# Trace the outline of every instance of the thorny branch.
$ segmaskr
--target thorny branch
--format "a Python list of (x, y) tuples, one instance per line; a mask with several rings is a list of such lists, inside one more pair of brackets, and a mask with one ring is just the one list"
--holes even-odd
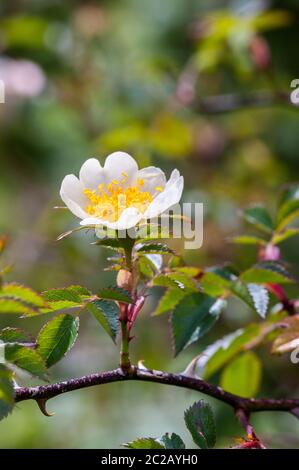
[(249, 416), (250, 412), (265, 411), (287, 411), (299, 417), (299, 399), (266, 399), (244, 398), (225, 391), (219, 387), (209, 383), (202, 379), (188, 376), (181, 374), (175, 374), (142, 368), (133, 367), (129, 374), (121, 369), (117, 369), (109, 371), (97, 373), (52, 384), (33, 387), (17, 387), (15, 390), (15, 402), (19, 402), (32, 399), (43, 403), (43, 409), (45, 410), (45, 402), (49, 399), (68, 392), (93, 386), (116, 382), (127, 381), (143, 381), (175, 386), (197, 391), (219, 400), (231, 406), (240, 416), (240, 412)]

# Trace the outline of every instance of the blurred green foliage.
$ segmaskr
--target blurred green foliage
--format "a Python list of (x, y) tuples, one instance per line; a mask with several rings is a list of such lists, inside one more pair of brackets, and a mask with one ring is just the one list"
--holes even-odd
[[(109, 284), (113, 276), (109, 273), (100, 274), (107, 254), (104, 248), (88, 245), (94, 239), (81, 233), (58, 243), (53, 243), (59, 233), (75, 226), (76, 222), (68, 212), (52, 208), (61, 204), (58, 195), (61, 180), (66, 173), (77, 173), (83, 161), (94, 154), (101, 159), (114, 150), (128, 151), (137, 159), (140, 166), (151, 164), (158, 165), (169, 172), (175, 166), (185, 175), (185, 200), (205, 202), (204, 247), (196, 252), (185, 252), (185, 258), (200, 266), (220, 263), (232, 258), (233, 246), (225, 245), (225, 239), (241, 230), (238, 208), (260, 200), (274, 210), (273, 202), (279, 187), (287, 182), (298, 180), (299, 111), (285, 104), (273, 103), (264, 108), (245, 108), (233, 112), (216, 114), (201, 111), (199, 103), (205, 97), (228, 93), (238, 95), (260, 90), (291, 92), (290, 84), (298, 72), (299, 6), (295, 0), (274, 1), (210, 0), (128, 0), (102, 1), (12, 0), (0, 3), (0, 79), (4, 79), (6, 87), (6, 103), (0, 105), (0, 233), (8, 233), (10, 241), (5, 258), (14, 268), (8, 278), (31, 285), (37, 290), (79, 283), (93, 289)], [(49, 419), (42, 416), (34, 403), (23, 403), (9, 419), (0, 423), (0, 447), (114, 447), (143, 435), (160, 435), (174, 429), (192, 446), (182, 421), (183, 410), (199, 397), (193, 392), (163, 388), (154, 384), (127, 383), (78, 392), (52, 400), (50, 411), (55, 410), (56, 415)], [(147, 366), (179, 371), (210, 342), (245, 324), (253, 314), (242, 304), (236, 301), (216, 329), (173, 361), (166, 317), (149, 317), (156, 307), (158, 297), (147, 298), (145, 312), (138, 323), (133, 351), (134, 359), (144, 359)], [(117, 350), (91, 317), (82, 320), (81, 335), (71, 354), (52, 370), (52, 380), (114, 367), (118, 359)], [(264, 366), (262, 394), (282, 397), (298, 393), (298, 365), (293, 365), (284, 357), (270, 357), (266, 347), (260, 351)], [(268, 446), (299, 447), (298, 424), (291, 416), (263, 413), (252, 418), (265, 442)], [(231, 418), (231, 410), (213, 401), (220, 432), (219, 444), (224, 446), (241, 431)], [(298, 238), (282, 243), (283, 255), (299, 266)], [(245, 268), (254, 259), (255, 249), (241, 247), (235, 251), (235, 261)], [(17, 326), (24, 325), (36, 332), (41, 325), (40, 319), (14, 320)], [(0, 327), (8, 326), (8, 317), (1, 316)], [(180, 252), (183, 246), (177, 241), (172, 245)]]

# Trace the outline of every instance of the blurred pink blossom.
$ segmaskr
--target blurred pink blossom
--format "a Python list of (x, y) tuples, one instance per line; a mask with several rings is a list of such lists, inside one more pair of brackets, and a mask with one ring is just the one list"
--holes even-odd
[(20, 97), (34, 97), (40, 94), (45, 87), (46, 79), (42, 69), (32, 61), (20, 59), (13, 59), (4, 57), (0, 57), (0, 80), (4, 81), (5, 94)]

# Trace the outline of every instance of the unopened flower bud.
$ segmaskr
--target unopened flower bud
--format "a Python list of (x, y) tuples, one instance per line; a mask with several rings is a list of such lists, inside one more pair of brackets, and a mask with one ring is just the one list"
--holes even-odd
[(132, 287), (132, 273), (124, 269), (122, 269), (118, 271), (117, 278), (117, 286), (124, 289), (128, 291), (130, 291)]

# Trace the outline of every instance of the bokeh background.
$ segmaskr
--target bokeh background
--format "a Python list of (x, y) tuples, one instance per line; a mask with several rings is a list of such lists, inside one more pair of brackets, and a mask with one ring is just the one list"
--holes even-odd
[[(289, 105), (290, 82), (299, 76), (299, 5), (297, 0), (270, 1), (256, 0), (117, 0), (105, 1), (11, 0), (0, 4), (0, 77), (5, 83), (5, 103), (0, 103), (0, 233), (8, 234), (10, 242), (4, 259), (14, 267), (8, 278), (30, 285), (38, 290), (79, 283), (92, 289), (112, 283), (113, 275), (102, 271), (107, 264), (107, 251), (91, 245), (92, 235), (77, 234), (59, 243), (54, 240), (60, 233), (77, 225), (72, 214), (52, 207), (62, 204), (59, 198), (60, 182), (66, 173), (77, 173), (84, 160), (97, 155), (101, 161), (112, 151), (121, 150), (131, 153), (142, 167), (152, 164), (162, 167), (168, 174), (175, 166), (185, 175), (184, 200), (205, 202), (204, 246), (199, 250), (185, 253), (186, 260), (201, 266), (232, 260), (242, 268), (254, 260), (254, 249), (233, 247), (225, 242), (226, 238), (243, 230), (237, 210), (250, 202), (263, 201), (273, 210), (279, 189), (285, 182), (298, 180), (299, 109)], [(198, 394), (174, 388), (132, 382), (79, 391), (51, 400), (48, 408), (56, 413), (52, 418), (44, 418), (34, 402), (21, 403), (7, 420), (0, 423), (0, 448), (113, 448), (140, 436), (159, 436), (168, 431), (175, 431), (185, 437), (188, 446), (193, 446), (184, 428), (183, 411), (198, 398)], [(158, 289), (148, 300), (138, 325), (132, 351), (134, 361), (142, 358), (149, 367), (179, 371), (211, 341), (257, 318), (240, 302), (232, 303), (220, 323), (203, 339), (173, 360), (167, 317), (150, 317), (160, 293)], [(70, 354), (52, 369), (52, 381), (116, 367), (118, 359), (117, 349), (92, 318), (85, 314), (81, 318), (79, 339)], [(259, 350), (264, 366), (261, 396), (298, 396), (298, 365), (292, 365), (287, 357), (271, 357), (266, 347)], [(269, 447), (299, 447), (299, 423), (284, 413), (259, 413), (252, 418), (260, 436)], [(226, 447), (242, 432), (228, 407), (209, 400), (214, 407), (218, 426), (218, 446)], [(14, 324), (36, 333), (46, 318), (21, 320), (1, 315), (0, 327)], [(282, 246), (284, 257), (299, 265), (298, 238)], [(266, 101), (267, 106), (254, 106), (256, 99)], [(240, 96), (248, 97), (246, 106), (240, 106)], [(24, 376), (19, 383), (38, 383)], [(177, 241), (175, 247), (179, 252), (184, 247)]]

